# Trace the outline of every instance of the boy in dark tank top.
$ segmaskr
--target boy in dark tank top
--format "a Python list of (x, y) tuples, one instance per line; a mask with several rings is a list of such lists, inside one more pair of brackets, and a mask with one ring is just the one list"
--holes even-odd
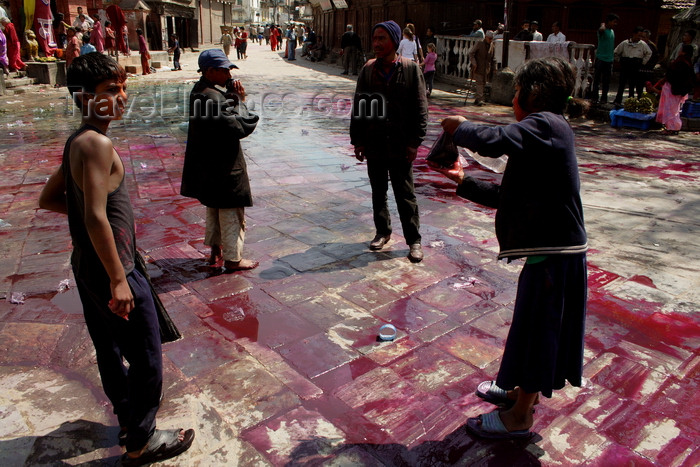
[[(194, 430), (157, 430), (155, 419), (162, 393), (162, 357), (159, 321), (149, 281), (136, 266), (136, 253), (133, 211), (126, 187), (124, 166), (111, 141), (105, 134), (112, 120), (120, 119), (126, 107), (126, 72), (111, 58), (97, 52), (76, 57), (67, 71), (68, 89), (82, 114), (81, 127), (67, 140), (61, 165), (49, 179), (40, 196), (39, 207), (67, 215), (74, 249), (71, 260), (87, 326), (96, 351), (98, 367), (105, 392), (112, 403), (120, 425), (119, 442), (127, 447), (121, 465), (142, 465), (176, 456), (189, 448), (194, 438)], [(128, 369), (124, 364), (123, 358), (129, 362)]]

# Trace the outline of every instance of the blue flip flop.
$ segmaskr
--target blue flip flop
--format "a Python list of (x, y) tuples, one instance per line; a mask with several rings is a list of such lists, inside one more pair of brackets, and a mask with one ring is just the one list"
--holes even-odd
[(532, 437), (532, 432), (528, 430), (522, 430), (508, 431), (499, 416), (499, 411), (494, 411), (489, 413), (483, 414), (477, 417), (468, 419), (466, 427), (467, 431), (479, 437), (490, 439), (524, 439)]
[(505, 390), (497, 386), (495, 381), (483, 381), (478, 385), (475, 393), (477, 396), (485, 401), (498, 406), (502, 406), (506, 408), (510, 408), (515, 404), (515, 400), (509, 399)]

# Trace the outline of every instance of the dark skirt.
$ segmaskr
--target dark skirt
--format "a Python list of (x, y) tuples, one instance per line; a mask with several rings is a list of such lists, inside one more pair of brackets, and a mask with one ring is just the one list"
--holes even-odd
[(497, 386), (509, 390), (518, 386), (527, 393), (541, 392), (543, 396), (551, 397), (553, 389), (562, 389), (567, 379), (573, 386), (581, 386), (583, 356), (587, 287), (586, 254), (570, 255), (549, 255), (545, 261), (524, 266), (519, 279), (513, 317), (497, 379)]

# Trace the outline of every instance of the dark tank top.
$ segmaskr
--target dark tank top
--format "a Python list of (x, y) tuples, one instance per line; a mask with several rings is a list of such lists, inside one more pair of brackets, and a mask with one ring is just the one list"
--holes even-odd
[[(109, 280), (105, 269), (94, 248), (85, 224), (85, 207), (84, 194), (74, 181), (70, 168), (70, 146), (75, 137), (88, 129), (103, 134), (99, 129), (89, 125), (84, 125), (73, 134), (67, 141), (64, 149), (62, 167), (65, 179), (66, 195), (69, 228), (73, 245), (73, 250), (71, 261), (75, 276), (88, 281), (100, 281)], [(133, 272), (135, 259), (135, 240), (134, 217), (124, 177), (115, 191), (108, 194), (106, 208), (107, 217), (113, 233), (117, 251), (125, 273)]]

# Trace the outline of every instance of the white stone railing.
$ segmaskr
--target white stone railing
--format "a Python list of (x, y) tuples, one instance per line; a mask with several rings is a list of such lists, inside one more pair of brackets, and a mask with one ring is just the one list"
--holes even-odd
[[(469, 51), (473, 44), (483, 39), (469, 37), (436, 35), (438, 59), (436, 65), (436, 74), (438, 79), (460, 85), (468, 85), (470, 68)], [(569, 62), (575, 67), (577, 75), (574, 97), (584, 97), (592, 82), (593, 66), (595, 55), (595, 46), (588, 44), (580, 44), (573, 42), (568, 42), (564, 49), (559, 50), (560, 54), (568, 57)], [(531, 57), (530, 42), (510, 41), (509, 48), (509, 68), (516, 70)], [(497, 68), (501, 68), (502, 48), (503, 40), (494, 40), (494, 61)]]
[(482, 39), (478, 38), (455, 36), (446, 36), (436, 35), (438, 59), (436, 63), (436, 74), (444, 80), (457, 82), (461, 81), (465, 81), (469, 79), (469, 58), (468, 54), (471, 47)]

